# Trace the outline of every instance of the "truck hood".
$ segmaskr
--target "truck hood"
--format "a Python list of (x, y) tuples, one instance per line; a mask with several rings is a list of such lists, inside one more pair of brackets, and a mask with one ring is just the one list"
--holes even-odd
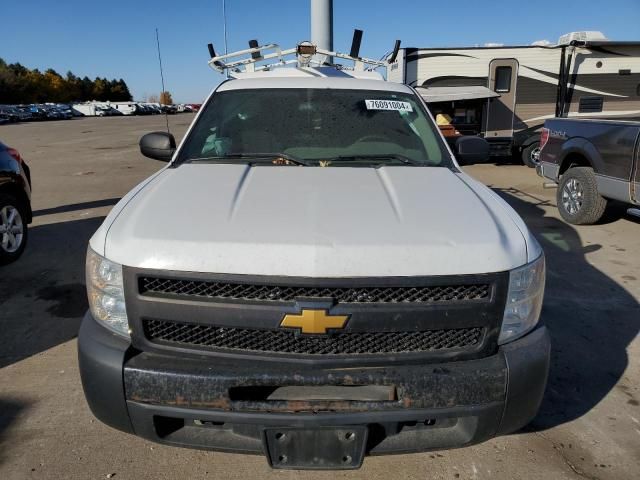
[(438, 167), (383, 167), (379, 168), (258, 166), (201, 163), (167, 168), (126, 196), (114, 209), (92, 241), (92, 248), (114, 261), (131, 267), (214, 273), (316, 277), (404, 276), (466, 274), (504, 271), (526, 264), (528, 233), (516, 214), (490, 190), (461, 173)]

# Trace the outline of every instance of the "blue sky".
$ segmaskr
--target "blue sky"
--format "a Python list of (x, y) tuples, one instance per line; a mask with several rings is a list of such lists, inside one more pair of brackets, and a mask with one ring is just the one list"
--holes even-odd
[[(0, 56), (10, 63), (19, 62), (30, 68), (53, 68), (63, 74), (70, 70), (79, 75), (124, 78), (136, 99), (161, 91), (155, 46), (155, 27), (159, 28), (167, 88), (178, 102), (200, 102), (222, 78), (207, 67), (207, 42), (213, 42), (219, 52), (223, 50), (222, 0), (149, 1), (139, 0), (101, 2), (73, 0), (1, 0), (2, 36)], [(562, 33), (581, 30), (600, 30), (613, 40), (640, 40), (640, 0), (609, 0), (605, 2), (542, 0), (531, 2), (498, 0), (490, 2), (459, 0), (454, 2), (432, 1), (334, 0), (334, 47), (340, 51), (348, 51), (353, 28), (365, 30), (361, 55), (378, 58), (391, 48), (396, 38), (402, 39), (403, 46), (465, 46), (494, 42), (506, 44), (525, 44), (545, 39), (555, 42)], [(309, 37), (309, 0), (226, 0), (229, 50), (246, 48), (248, 39), (257, 38), (263, 43), (276, 42), (287, 48)]]

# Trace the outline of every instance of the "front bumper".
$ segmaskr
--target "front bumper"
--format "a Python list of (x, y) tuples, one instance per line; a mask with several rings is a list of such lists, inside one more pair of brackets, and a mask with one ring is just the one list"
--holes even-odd
[[(264, 366), (257, 362), (182, 356), (178, 362), (175, 356), (134, 351), (126, 340), (107, 330), (87, 314), (80, 329), (78, 346), (81, 377), (89, 406), (96, 417), (110, 426), (157, 442), (185, 447), (258, 454), (265, 453), (265, 429), (276, 427), (321, 428), (331, 426), (368, 426), (367, 454), (399, 453), (459, 447), (483, 441), (494, 436), (518, 430), (529, 422), (537, 412), (545, 389), (549, 365), (550, 341), (546, 328), (541, 326), (523, 338), (501, 347), (496, 355), (474, 360), (432, 364), (387, 365), (347, 368), (326, 368), (309, 365)], [(393, 385), (399, 395), (387, 401), (328, 401), (320, 402), (235, 398), (228, 393), (236, 386), (277, 386), (359, 385)]]

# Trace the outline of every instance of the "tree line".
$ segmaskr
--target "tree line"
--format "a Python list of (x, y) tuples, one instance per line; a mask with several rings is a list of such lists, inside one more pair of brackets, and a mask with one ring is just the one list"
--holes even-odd
[(18, 63), (8, 64), (0, 57), (0, 104), (23, 104), (53, 102), (64, 103), (94, 100), (103, 101), (132, 101), (132, 96), (126, 83), (122, 78), (118, 80), (96, 77), (93, 81), (85, 75), (82, 79), (69, 71), (64, 77), (51, 68), (42, 73), (37, 69), (29, 69)]

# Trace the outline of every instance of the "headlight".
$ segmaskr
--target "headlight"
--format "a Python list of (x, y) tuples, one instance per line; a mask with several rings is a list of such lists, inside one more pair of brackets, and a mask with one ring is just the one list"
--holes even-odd
[(542, 306), (545, 282), (545, 264), (544, 253), (538, 259), (524, 266), (510, 272), (508, 295), (501, 330), (498, 341), (500, 345), (516, 339), (533, 329), (538, 322)]
[(86, 265), (86, 279), (88, 298), (91, 313), (95, 319), (117, 333), (129, 337), (129, 328), (125, 303), (122, 272), (122, 266), (99, 255), (89, 248), (87, 252)]

